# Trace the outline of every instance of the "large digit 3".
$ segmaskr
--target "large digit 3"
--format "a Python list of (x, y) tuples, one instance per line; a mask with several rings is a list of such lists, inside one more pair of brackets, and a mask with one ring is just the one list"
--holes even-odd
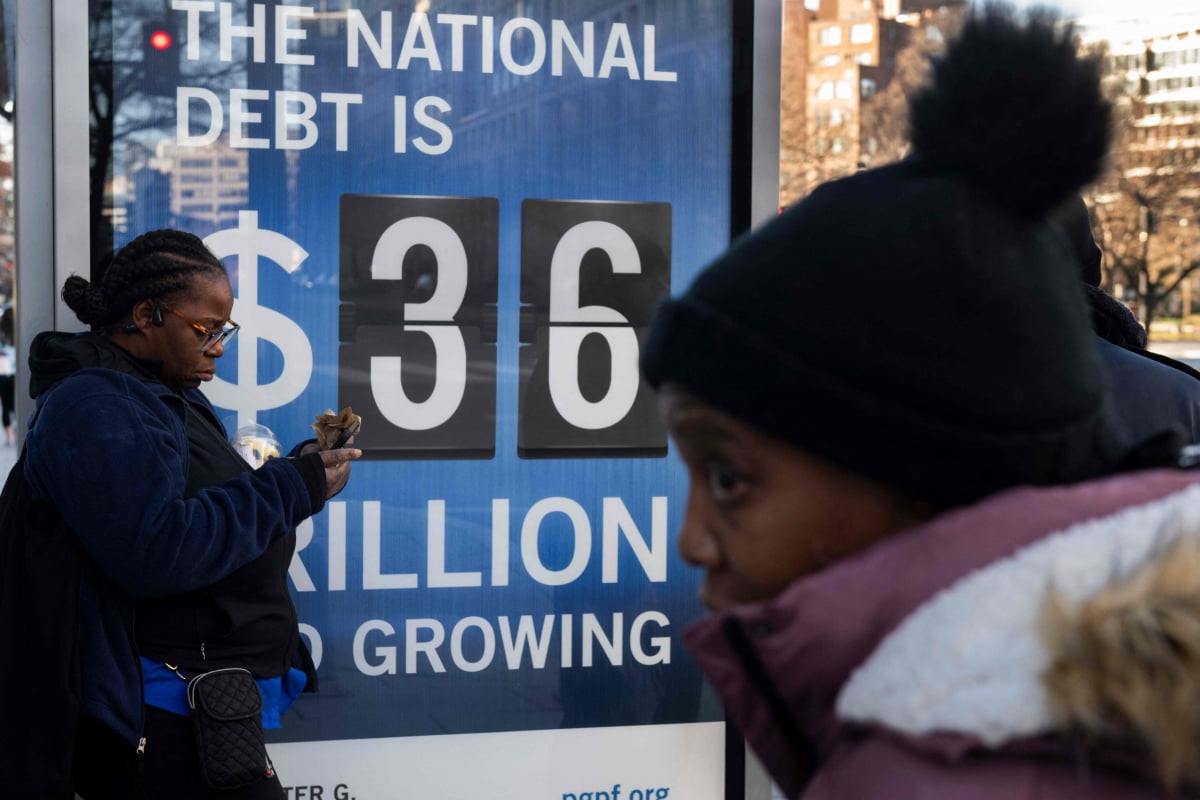
[[(616, 309), (598, 305), (580, 306), (580, 271), (584, 255), (591, 249), (602, 249), (610, 259), (614, 273), (641, 273), (641, 262), (634, 242), (626, 232), (612, 223), (593, 220), (575, 225), (566, 232), (556, 246), (551, 260), (550, 277), (550, 320), (548, 350), (549, 391), (554, 405), (565, 421), (581, 429), (596, 430), (614, 426), (626, 416), (636, 401), (639, 385), (637, 336), (626, 318)], [(579, 352), (583, 341), (591, 333), (605, 337), (611, 356), (611, 381), (606, 395), (593, 403), (584, 396), (579, 385)], [(602, 326), (578, 326), (582, 323), (608, 323)]]
[[(387, 420), (398, 427), (410, 430), (428, 430), (443, 424), (451, 418), (463, 400), (467, 373), (467, 357), (465, 343), (460, 330), (453, 324), (467, 290), (468, 272), (467, 255), (461, 239), (449, 225), (431, 217), (411, 217), (394, 222), (381, 235), (374, 250), (370, 269), (372, 280), (402, 280), (404, 256), (415, 245), (422, 244), (433, 250), (437, 265), (436, 287), (431, 297), (424, 302), (404, 304), (404, 330), (424, 333), (433, 341), (436, 357), (436, 378), (434, 392), (423, 402), (413, 402), (404, 390), (401, 375), (401, 357), (370, 357), (370, 383), (375, 402)], [(413, 322), (441, 323), (421, 326)]]

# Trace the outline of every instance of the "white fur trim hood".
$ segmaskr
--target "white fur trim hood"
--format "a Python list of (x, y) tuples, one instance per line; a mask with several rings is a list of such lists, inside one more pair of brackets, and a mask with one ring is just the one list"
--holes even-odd
[(1056, 725), (1041, 677), (1050, 663), (1050, 653), (1041, 636), (1040, 622), (1048, 595), (1053, 589), (1067, 605), (1079, 604), (1158, 559), (1177, 541), (1200, 540), (1200, 486), (1194, 486), (1147, 504), (1069, 527), (969, 575), (934, 596), (906, 618), (855, 672), (839, 694), (836, 710), (841, 720), (880, 725), (913, 737), (940, 732), (966, 733), (991, 746), (1055, 731)]

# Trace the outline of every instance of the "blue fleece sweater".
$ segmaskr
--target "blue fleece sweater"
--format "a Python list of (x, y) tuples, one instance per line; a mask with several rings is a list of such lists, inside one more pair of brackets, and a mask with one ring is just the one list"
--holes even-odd
[(62, 380), (40, 396), (26, 443), (26, 475), (35, 498), (51, 502), (81, 541), (95, 568), (85, 572), (80, 599), (83, 684), (82, 712), (101, 719), (132, 743), (139, 738), (143, 718), (141, 675), (133, 634), (135, 600), (176, 594), (207, 586), (252, 560), (323, 505), (323, 495), (289, 460), (279, 459), (185, 498), (189, 461), (185, 401), (211, 408), (201, 393), (190, 389), (181, 396), (160, 384), (112, 369), (84, 368)]

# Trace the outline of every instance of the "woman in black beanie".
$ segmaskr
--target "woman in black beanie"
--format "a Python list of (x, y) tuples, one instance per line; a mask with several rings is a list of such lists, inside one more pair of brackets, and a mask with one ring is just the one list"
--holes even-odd
[[(1160, 798), (1200, 783), (1200, 476), (1169, 469), (1116, 474), (1131, 463), (1130, 449), (1113, 427), (1070, 246), (1046, 217), (1099, 172), (1111, 124), (1094, 61), (1078, 58), (1072, 30), (1043, 11), (1024, 19), (995, 5), (973, 13), (911, 108), (914, 158), (824, 185), (791, 210), (734, 245), (660, 312), (646, 345), (642, 370), (660, 392), (668, 426), (692, 481), (678, 546), (685, 560), (706, 570), (702, 599), (718, 613), (688, 631), (689, 646), (724, 699), (729, 714), (787, 795), (808, 798)], [(832, 299), (853, 296), (854, 317)]]

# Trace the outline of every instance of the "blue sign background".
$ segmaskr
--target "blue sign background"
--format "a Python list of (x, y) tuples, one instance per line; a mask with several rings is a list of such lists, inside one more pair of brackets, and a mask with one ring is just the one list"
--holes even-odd
[[(444, 69), (435, 71), (418, 58), (405, 69), (379, 67), (364, 45), (358, 68), (347, 68), (345, 21), (303, 20), (307, 37), (290, 50), (315, 56), (312, 66), (270, 64), (274, 37), (267, 37), (267, 64), (254, 63), (236, 41), (231, 69), (215, 70), (216, 13), (202, 19), (203, 58), (180, 61), (179, 85), (207, 87), (224, 98), (229, 87), (360, 94), (363, 102), (348, 107), (348, 149), (337, 150), (329, 106), (318, 110), (319, 142), (308, 150), (249, 149), (249, 193), (240, 207), (258, 212), (258, 227), (284, 234), (309, 254), (294, 274), (261, 259), (257, 265), (227, 261), (234, 278), (257, 268), (258, 301), (298, 323), (313, 349), (313, 374), (298, 400), (255, 416), (288, 443), (307, 437), (314, 414), (338, 406), (339, 203), (343, 194), (496, 198), (499, 209), (495, 456), (484, 460), (385, 460), (357, 462), (337, 514), (345, 513), (345, 589), (330, 591), (330, 561), (339, 562), (340, 548), (331, 546), (331, 510), (314, 519), (311, 542), (297, 555), (316, 589), (296, 593), (300, 618), (321, 636), (320, 693), (302, 697), (275, 737), (282, 741), (705, 721), (720, 718), (715, 704), (702, 702), (702, 679), (681, 645), (681, 630), (702, 612), (695, 598), (697, 577), (673, 551), (687, 483), (676, 457), (524, 459), (518, 457), (522, 204), (530, 199), (666, 203), (670, 206), (671, 290), (677, 292), (729, 241), (731, 44), (729, 2), (648, 1), (639, 2), (524, 3), (524, 14), (550, 32), (552, 18), (562, 19), (577, 38), (585, 21), (595, 22), (597, 65), (614, 22), (626, 24), (640, 69), (646, 24), (655, 26), (657, 70), (675, 72), (675, 82), (633, 80), (625, 67), (604, 78), (581, 76), (569, 58), (560, 77), (546, 67), (530, 76), (482, 72), (478, 28), (467, 28), (462, 72), (449, 70), (450, 29), (432, 25)], [(527, 576), (519, 551), (522, 521), (536, 502), (564, 497), (585, 511), (591, 530), (589, 565), (579, 578), (563, 586), (546, 586)], [(604, 498), (618, 498), (647, 542), (652, 534), (652, 497), (667, 497), (670, 540), (665, 582), (650, 580), (622, 536), (616, 583), (602, 581)], [(581, 666), (582, 615), (593, 614), (610, 636), (615, 612), (627, 637), (632, 620), (649, 609), (663, 613), (670, 627), (648, 624), (640, 637), (670, 636), (670, 663), (639, 664), (625, 641), (623, 663), (614, 667), (598, 647), (594, 666)], [(443, 97), (452, 109), (436, 116), (453, 132), (453, 145), (441, 155), (394, 151), (394, 99), (407, 96), (409, 136), (439, 137), (412, 121), (412, 105), (421, 96)], [(556, 616), (546, 668), (506, 667), (497, 620), (530, 615), (539, 631), (546, 615)], [(124, 135), (125, 153), (177, 138), (174, 104), (141, 96), (136, 87), (115, 99), (118, 118), (159, 120)], [(456, 669), (448, 654), (451, 631), (459, 619), (480, 616), (497, 632), (496, 657), (478, 673)], [(480, 587), (427, 588), (428, 501), (444, 501), (446, 570), (481, 572)], [(236, 383), (240, 347), (257, 346), (260, 386), (278, 377), (288, 368), (275, 331), (259, 329), (241, 337), (220, 364), (219, 377)], [(382, 573), (417, 573), (419, 589), (363, 588), (364, 516), (379, 504)], [(435, 673), (422, 656), (415, 674), (405, 674), (405, 623), (418, 618), (442, 621), (448, 642), (439, 649), (448, 671)], [(203, 235), (237, 225), (188, 218), (145, 191), (127, 199), (131, 219), (147, 227), (182, 226)], [(577, 532), (562, 512), (545, 516), (537, 539), (540, 561), (550, 570), (564, 569), (571, 560)], [(376, 646), (397, 648), (397, 674), (365, 675), (353, 662), (355, 632), (368, 620), (386, 620), (397, 632), (367, 635), (366, 659), (381, 664)], [(492, 587), (493, 505), (493, 499), (508, 500), (510, 583)], [(413, 3), (363, 1), (355, 4), (375, 32), (384, 10), (393, 12), (395, 61)], [(496, 32), (514, 13), (512, 3), (462, 0), (436, 12), (495, 17)], [(143, 18), (157, 6), (140, 0), (118, 0), (113, 6), (114, 52), (121, 52), (122, 20)], [(571, 667), (562, 666), (559, 631), (563, 614), (573, 618), (575, 646)], [(145, 161), (114, 157), (113, 173), (138, 186)], [(461, 642), (465, 660), (479, 659), (486, 642), (476, 627)], [(265, 115), (246, 134), (273, 138), (272, 103), (255, 104)], [(514, 58), (524, 64), (532, 56), (527, 35), (514, 37)], [(118, 246), (144, 230), (132, 227), (113, 234)], [(235, 2), (233, 19), (245, 26), (248, 3)], [(364, 436), (380, 420), (364, 419)]]

